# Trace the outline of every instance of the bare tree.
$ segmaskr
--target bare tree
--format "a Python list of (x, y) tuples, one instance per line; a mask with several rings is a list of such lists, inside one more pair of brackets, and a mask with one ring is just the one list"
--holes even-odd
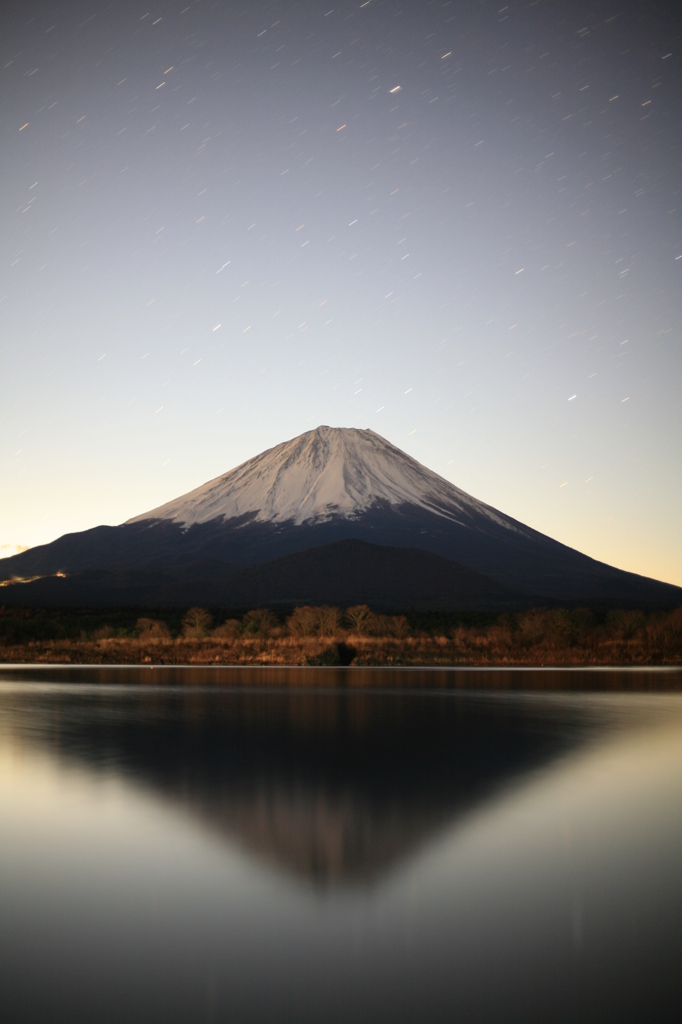
[(542, 609), (532, 609), (531, 610), (519, 616), (518, 623), (521, 635), (522, 642), (527, 645), (531, 645), (539, 643), (543, 640), (547, 631), (547, 615)]
[(156, 640), (165, 640), (170, 639), (170, 631), (166, 623), (160, 620), (143, 617), (137, 619), (136, 627), (139, 639), (146, 642)]
[(401, 640), (406, 639), (410, 632), (409, 622), (404, 615), (400, 615), (396, 616), (392, 616), (391, 623), (391, 631), (396, 638)]
[(348, 608), (345, 614), (346, 619), (352, 632), (359, 635), (367, 635), (371, 633), (375, 626), (375, 615), (367, 605), (362, 604)]
[(287, 626), (290, 633), (294, 636), (299, 637), (315, 635), (318, 629), (319, 619), (318, 609), (310, 606), (302, 606), (294, 609), (294, 611), (287, 621)]
[(274, 614), (268, 609), (257, 609), (247, 612), (243, 619), (243, 628), (246, 633), (254, 634), (258, 634), (265, 637), (270, 636), (273, 630), (277, 627), (278, 623)]
[(207, 635), (212, 625), (212, 617), (206, 609), (195, 607), (189, 609), (183, 619), (183, 636), (187, 638), (200, 638)]
[(382, 637), (387, 637), (393, 634), (392, 621), (390, 617), (382, 614), (374, 614), (374, 621), (373, 630), (374, 635)]
[(321, 637), (328, 636), (335, 636), (339, 630), (340, 620), (340, 612), (337, 607), (323, 606), (317, 609), (318, 616), (317, 631)]

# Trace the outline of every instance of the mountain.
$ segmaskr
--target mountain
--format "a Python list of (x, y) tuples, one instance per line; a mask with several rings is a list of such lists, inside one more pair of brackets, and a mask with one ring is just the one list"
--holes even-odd
[[(238, 605), (253, 603), (294, 603), (304, 599), (354, 603), (362, 599), (393, 607), (410, 606), (448, 608), (509, 606), (513, 595), (522, 604), (537, 601), (615, 605), (668, 606), (682, 603), (682, 589), (606, 566), (537, 532), (469, 495), (425, 467), (373, 431), (322, 426), (267, 451), (189, 493), (115, 527), (103, 527), (64, 536), (51, 543), (0, 561), (0, 578), (54, 577), (4, 587), (4, 603), (210, 603)], [(342, 541), (364, 542), (363, 555), (357, 545), (339, 554)]]

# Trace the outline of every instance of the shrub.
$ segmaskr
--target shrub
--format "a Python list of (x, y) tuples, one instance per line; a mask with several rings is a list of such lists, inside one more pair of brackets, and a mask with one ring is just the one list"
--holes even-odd
[(214, 630), (212, 635), (221, 639), (236, 639), (242, 632), (242, 625), (240, 621), (236, 619), (227, 619), (225, 623), (219, 626)]
[(265, 637), (270, 636), (272, 632), (278, 625), (277, 619), (271, 611), (267, 609), (258, 609), (247, 612), (243, 619), (243, 631), (249, 634), (257, 634)]
[(90, 639), (95, 640), (111, 639), (111, 638), (115, 637), (116, 633), (114, 629), (109, 625), (105, 625), (93, 631), (90, 635)]
[(554, 640), (566, 644), (572, 643), (572, 627), (571, 614), (568, 610), (560, 608), (555, 610), (551, 613), (550, 620), (549, 632)]
[(317, 631), (321, 637), (328, 636), (334, 636), (338, 632), (340, 623), (340, 612), (337, 607), (323, 606), (317, 609), (318, 614)]
[(655, 616), (647, 625), (646, 630), (649, 639), (657, 644), (664, 644), (673, 654), (682, 655), (682, 608), (677, 608), (670, 612)]
[(488, 627), (487, 636), (490, 643), (498, 650), (509, 648), (512, 642), (512, 636), (511, 631), (507, 623), (503, 622), (502, 623), (494, 624)]
[(212, 617), (206, 609), (196, 607), (189, 609), (183, 619), (183, 637), (194, 639), (205, 637), (208, 633), (212, 625)]
[(521, 642), (526, 645), (532, 645), (537, 644), (543, 641), (548, 631), (548, 614), (542, 610), (534, 609), (530, 611), (522, 614), (518, 617), (518, 624), (521, 637)]
[(646, 620), (644, 615), (641, 611), (627, 610), (615, 610), (607, 612), (606, 621), (607, 631), (613, 636), (622, 640), (627, 640), (633, 637), (636, 632), (644, 626)]
[(139, 639), (143, 641), (170, 639), (170, 630), (164, 621), (143, 617), (137, 619), (136, 628)]
[(372, 631), (375, 636), (382, 637), (387, 637), (392, 635), (392, 622), (389, 616), (379, 614), (375, 614), (374, 617), (373, 629)]
[(461, 623), (450, 628), (449, 633), (450, 638), (454, 641), (456, 647), (465, 647), (468, 640), (468, 634), (466, 629)]
[(314, 636), (317, 632), (319, 623), (319, 609), (309, 606), (302, 606), (294, 608), (294, 611), (287, 621), (287, 627), (289, 632), (296, 637)]
[(393, 636), (400, 640), (405, 639), (410, 633), (410, 627), (407, 618), (403, 615), (398, 615), (396, 616), (392, 616), (390, 622), (390, 630)]
[(584, 642), (590, 633), (593, 632), (597, 624), (597, 616), (593, 610), (586, 608), (576, 608), (571, 614), (571, 622), (572, 632), (576, 639)]

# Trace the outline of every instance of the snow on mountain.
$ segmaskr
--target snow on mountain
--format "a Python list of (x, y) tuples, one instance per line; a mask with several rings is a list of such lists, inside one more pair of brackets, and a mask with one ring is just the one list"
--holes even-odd
[(132, 523), (156, 519), (167, 519), (187, 527), (221, 518), (227, 520), (249, 514), (258, 522), (323, 522), (338, 516), (351, 519), (378, 504), (417, 506), (456, 522), (483, 518), (516, 531), (519, 525), (462, 491), (403, 452), (372, 430), (321, 426), (264, 452), (237, 467), (180, 497), (127, 522)]

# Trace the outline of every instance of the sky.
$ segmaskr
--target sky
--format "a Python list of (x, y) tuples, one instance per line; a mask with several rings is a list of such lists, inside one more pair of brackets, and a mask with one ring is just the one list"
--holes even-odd
[(321, 424), (371, 428), (466, 491), (552, 537), (611, 564), (682, 585), (682, 30), (673, 5), (635, 2), (323, 0), (40, 2), (3, 3), (0, 37), (0, 556), (102, 523), (120, 523), (196, 487), (263, 450)]

